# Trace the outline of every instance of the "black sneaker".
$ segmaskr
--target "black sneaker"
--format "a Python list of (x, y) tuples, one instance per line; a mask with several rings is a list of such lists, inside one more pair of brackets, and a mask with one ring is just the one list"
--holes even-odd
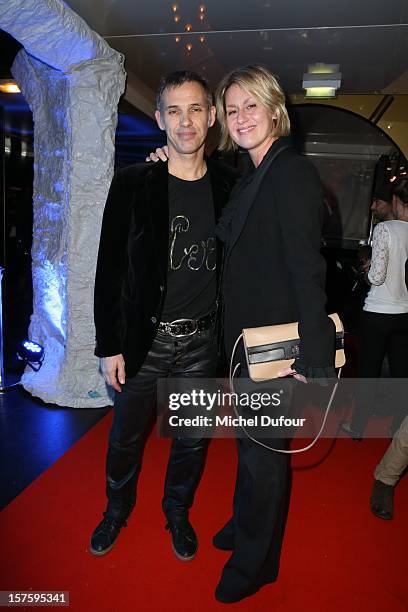
[(115, 519), (108, 516), (104, 512), (104, 518), (95, 529), (92, 535), (90, 543), (90, 553), (97, 556), (101, 556), (109, 552), (113, 547), (119, 535), (121, 528), (127, 526), (126, 520)]
[(172, 546), (174, 553), (179, 560), (184, 561), (192, 560), (195, 556), (197, 551), (198, 545), (197, 537), (192, 526), (187, 519), (180, 522), (168, 522), (166, 529), (170, 531), (172, 539)]

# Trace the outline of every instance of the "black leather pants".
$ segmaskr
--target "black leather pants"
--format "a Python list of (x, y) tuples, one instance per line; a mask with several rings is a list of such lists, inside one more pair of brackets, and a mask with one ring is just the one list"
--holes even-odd
[[(167, 377), (211, 377), (215, 375), (216, 359), (216, 344), (215, 325), (208, 330), (183, 338), (175, 338), (162, 332), (158, 333), (143, 365), (135, 377), (126, 380), (120, 393), (115, 393), (114, 418), (109, 440), (109, 446), (106, 466), (108, 507), (107, 512), (109, 516), (126, 519), (135, 504), (137, 482), (141, 466), (143, 450), (155, 413), (157, 379)], [(176, 521), (187, 517), (203, 470), (209, 440), (197, 439), (173, 439), (164, 487), (163, 510), (168, 520)]]

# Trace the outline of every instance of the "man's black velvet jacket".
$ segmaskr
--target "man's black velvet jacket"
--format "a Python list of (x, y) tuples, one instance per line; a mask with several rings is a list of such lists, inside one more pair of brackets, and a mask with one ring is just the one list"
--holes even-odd
[[(94, 312), (96, 331), (96, 341), (95, 356), (104, 357), (120, 354), (124, 355), (127, 378), (134, 376), (142, 365), (156, 335), (161, 316), (167, 285), (169, 238), (168, 170), (165, 163), (159, 162), (155, 164), (137, 164), (117, 171), (112, 182), (104, 212), (98, 256), (95, 284)], [(212, 188), (216, 222), (227, 200), (237, 175), (234, 169), (211, 160), (206, 160)], [(222, 251), (217, 244), (218, 257)], [(218, 259), (217, 270), (221, 269)]]

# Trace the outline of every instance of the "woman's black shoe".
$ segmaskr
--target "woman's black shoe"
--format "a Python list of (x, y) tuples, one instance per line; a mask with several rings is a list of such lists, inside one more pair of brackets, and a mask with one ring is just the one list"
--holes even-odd
[(221, 603), (236, 603), (247, 597), (251, 596), (258, 592), (261, 588), (267, 584), (273, 583), (277, 579), (271, 579), (267, 580), (263, 580), (250, 587), (244, 588), (240, 588), (236, 585), (228, 587), (222, 579), (215, 590), (215, 598)]
[(254, 594), (258, 591), (260, 587), (255, 587), (251, 589), (243, 591), (236, 592), (234, 593), (226, 591), (220, 583), (216, 588), (215, 593), (215, 598), (221, 603), (235, 603), (241, 601), (241, 600)]
[(104, 513), (104, 518), (95, 529), (92, 535), (90, 543), (90, 553), (97, 556), (101, 556), (109, 552), (113, 547), (119, 535), (121, 528), (127, 526), (127, 521), (111, 518)]
[(166, 525), (166, 529), (170, 531), (172, 539), (172, 546), (174, 553), (179, 560), (184, 561), (192, 560), (195, 556), (197, 551), (198, 545), (197, 537), (192, 526), (187, 519), (182, 521), (170, 522)]

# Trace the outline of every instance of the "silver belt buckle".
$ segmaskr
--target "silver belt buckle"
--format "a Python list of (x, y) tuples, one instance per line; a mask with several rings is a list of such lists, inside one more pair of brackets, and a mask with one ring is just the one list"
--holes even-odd
[[(176, 337), (186, 337), (194, 335), (198, 330), (198, 325), (196, 320), (188, 319), (178, 319), (178, 320), (171, 321), (173, 322), (167, 324), (166, 330), (171, 336)], [(173, 332), (172, 332), (170, 328), (175, 324), (185, 323), (188, 322), (194, 323), (194, 327), (193, 331), (186, 334), (177, 334)]]

